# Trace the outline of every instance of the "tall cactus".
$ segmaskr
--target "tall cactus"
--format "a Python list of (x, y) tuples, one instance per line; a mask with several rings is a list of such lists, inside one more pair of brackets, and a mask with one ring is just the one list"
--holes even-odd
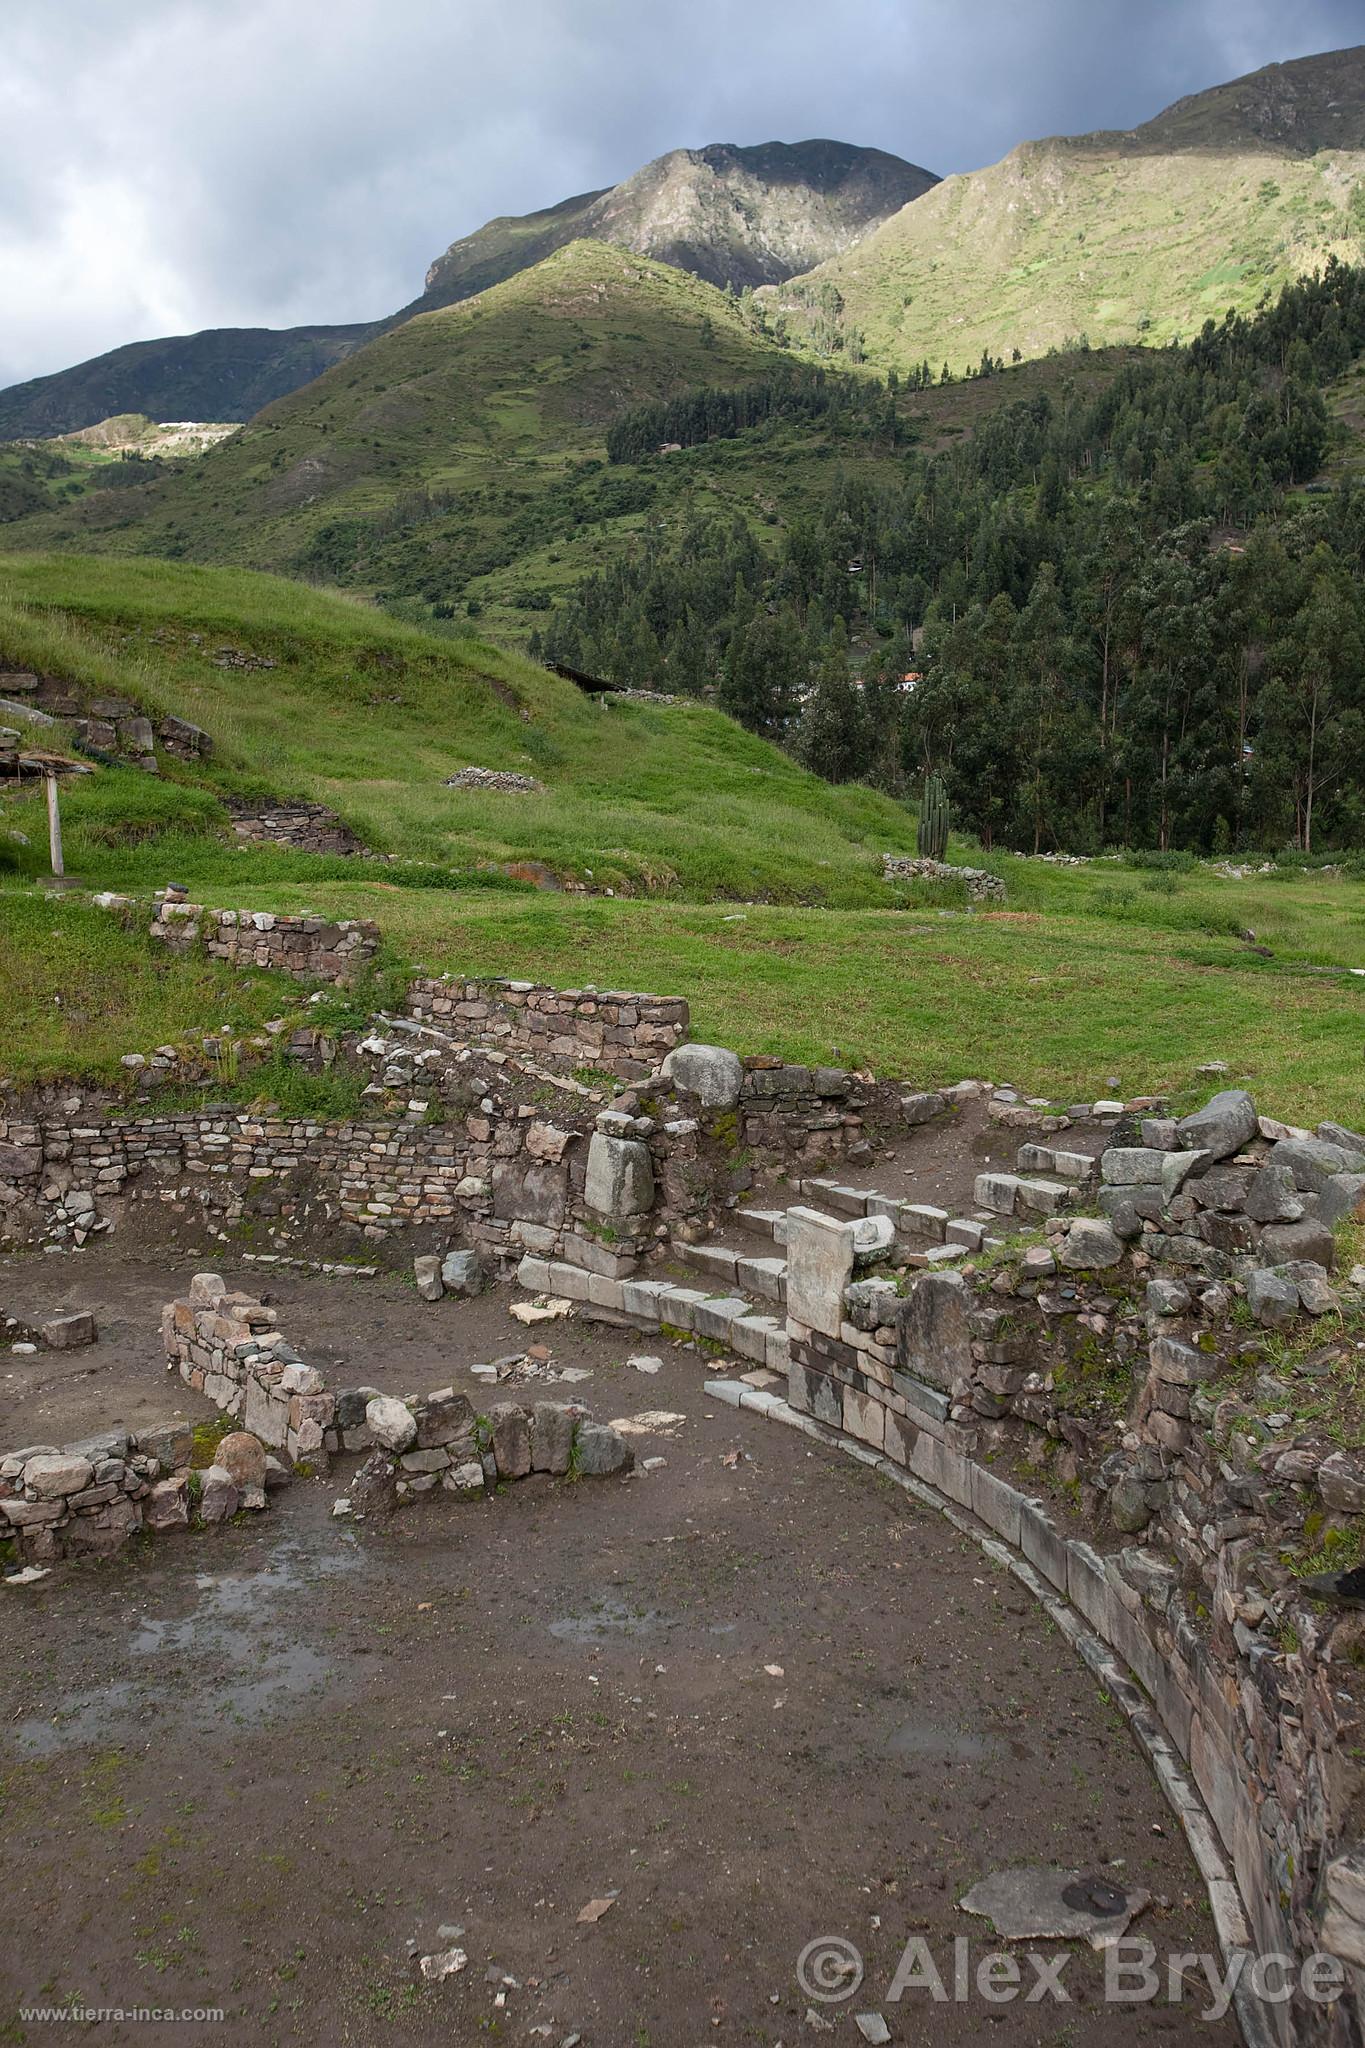
[(921, 857), (943, 862), (946, 854), (950, 820), (950, 806), (942, 779), (937, 773), (928, 773), (925, 778), (918, 823), (918, 852)]

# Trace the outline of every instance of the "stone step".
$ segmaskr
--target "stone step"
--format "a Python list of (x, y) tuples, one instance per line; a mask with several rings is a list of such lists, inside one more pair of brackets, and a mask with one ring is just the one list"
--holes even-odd
[(794, 1185), (804, 1201), (825, 1212), (849, 1218), (884, 1216), (891, 1218), (899, 1237), (922, 1237), (934, 1242), (942, 1242), (952, 1219), (951, 1212), (934, 1205), (915, 1202), (904, 1197), (851, 1189), (831, 1178), (808, 1178)]
[(674, 1255), (679, 1261), (732, 1285), (738, 1290), (781, 1305), (785, 1302), (786, 1261), (777, 1257), (743, 1253), (720, 1245), (683, 1243), (675, 1240), (672, 1247)]
[(738, 1293), (719, 1294), (661, 1279), (611, 1279), (561, 1261), (551, 1261), (527, 1254), (517, 1267), (517, 1282), (529, 1292), (559, 1297), (596, 1307), (652, 1334), (663, 1328), (676, 1329), (719, 1344), (753, 1362), (785, 1375), (788, 1364), (788, 1344), (784, 1314), (769, 1314)]
[(1066, 1182), (1086, 1183), (1097, 1174), (1099, 1161), (1087, 1155), (1034, 1143), (1025, 1143), (1019, 1147), (1016, 1162), (1020, 1173), (1049, 1175)]
[(777, 1210), (740, 1208), (732, 1212), (731, 1220), (746, 1233), (780, 1245), (785, 1244), (786, 1232), (786, 1211)]
[(974, 1200), (979, 1208), (997, 1215), (1052, 1215), (1071, 1206), (1078, 1191), (1075, 1183), (997, 1172), (986, 1172), (977, 1176), (974, 1186)]

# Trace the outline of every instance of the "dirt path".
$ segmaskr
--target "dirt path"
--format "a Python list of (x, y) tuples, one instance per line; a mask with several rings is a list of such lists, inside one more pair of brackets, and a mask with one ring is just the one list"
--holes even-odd
[[(985, 1872), (1018, 1862), (1075, 1863), (1155, 1894), (1135, 1929), (1165, 1950), (1213, 1950), (1212, 1925), (1185, 1845), (1122, 1722), (1023, 1591), (945, 1523), (860, 1467), (792, 1432), (708, 1402), (696, 1356), (629, 1335), (557, 1323), (549, 1340), (593, 1373), (577, 1388), (603, 1419), (663, 1411), (636, 1449), (666, 1463), (616, 1483), (523, 1481), (479, 1507), (423, 1502), (381, 1530), (333, 1520), (329, 1504), (345, 1480), (299, 1482), (262, 1518), (6, 1591), (0, 1961), (6, 2011), (68, 1995), (92, 2005), (223, 2006), (222, 2025), (108, 2023), (99, 2040), (378, 2043), (560, 2042), (580, 2034), (583, 2048), (698, 2048), (704, 2042), (815, 2044), (794, 1964), (807, 1942), (829, 1932), (857, 1944), (868, 1976), (853, 2002), (818, 2008), (855, 2048), (854, 2012), (884, 2011), (894, 2042), (1013, 2043), (1231, 2042), (1229, 2026), (1200, 2024), (1197, 2005), (1104, 2009), (1099, 1962), (1079, 1950), (1065, 1966), (1070, 2005), (884, 1999), (902, 1945), (920, 1934), (951, 1983), (953, 1936), (970, 1934), (975, 1958), (994, 1944), (955, 1899)], [(277, 1277), (285, 1326), (307, 1357), (342, 1348), (376, 1384), (433, 1385), (509, 1330), (505, 1296), (445, 1315), (394, 1284)], [(104, 1290), (132, 1326), (166, 1277), (110, 1265)], [(423, 1983), (416, 1958), (458, 1945), (469, 1962), (445, 1983)], [(648, 1378), (625, 1363), (637, 1348), (665, 1361)], [(599, 1921), (579, 1923), (588, 1901), (612, 1899)]]

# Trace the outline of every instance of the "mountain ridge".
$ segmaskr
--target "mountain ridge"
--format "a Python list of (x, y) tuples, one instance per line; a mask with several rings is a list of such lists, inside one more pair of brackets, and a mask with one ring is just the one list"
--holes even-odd
[(393, 314), (375, 321), (284, 329), (230, 328), (131, 343), (75, 366), (0, 391), (0, 440), (55, 436), (125, 412), (164, 418), (245, 421), (277, 399), (305, 385), (373, 339), (416, 316), (466, 300), (538, 264), (572, 241), (594, 239), (655, 259), (716, 284), (735, 288), (783, 279), (844, 249), (911, 197), (936, 183), (935, 175), (881, 150), (824, 139), (795, 144), (717, 145), (664, 153), (614, 186), (575, 196), (525, 216), (499, 216), (449, 246), (428, 268), (423, 293)]
[(962, 373), (986, 354), (1032, 356), (1087, 340), (1105, 346), (1176, 340), (1232, 308), (1249, 312), (1260, 298), (1332, 258), (1365, 261), (1365, 46), (1281, 64), (1184, 98), (1138, 128), (1022, 142), (996, 165), (949, 177), (866, 235), (852, 250), (761, 296), (791, 322), (797, 340), (836, 352), (852, 345), (876, 367), (909, 370), (925, 358)]

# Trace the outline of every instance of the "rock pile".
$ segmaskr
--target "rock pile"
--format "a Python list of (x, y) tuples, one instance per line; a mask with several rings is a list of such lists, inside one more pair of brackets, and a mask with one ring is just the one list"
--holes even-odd
[(1328, 1277), (1335, 1262), (1334, 1226), (1343, 1219), (1365, 1220), (1365, 1137), (1329, 1122), (1310, 1134), (1258, 1116), (1252, 1097), (1245, 1090), (1224, 1090), (1185, 1119), (1145, 1118), (1133, 1134), (1139, 1142), (1113, 1145), (1101, 1156), (1098, 1202), (1118, 1238), (1139, 1246), (1154, 1259), (1212, 1280), (1244, 1283), (1247, 1303), (1258, 1322), (1281, 1326), (1302, 1311), (1320, 1316), (1337, 1305)]
[(542, 793), (545, 785), (532, 776), (514, 771), (496, 771), (470, 765), (446, 780), (444, 786), (448, 788), (492, 791), (506, 793)]
[(563, 1477), (607, 1476), (631, 1469), (634, 1454), (625, 1440), (612, 1426), (594, 1421), (590, 1410), (578, 1403), (502, 1400), (491, 1405), (485, 1415), (476, 1415), (469, 1400), (449, 1386), (422, 1397), (394, 1398), (361, 1386), (337, 1395), (337, 1424), (343, 1449), (371, 1453), (349, 1486), (345, 1507), (354, 1515), (385, 1513), (416, 1499), (442, 1492), (463, 1501), (480, 1499), (500, 1483), (539, 1474)]

